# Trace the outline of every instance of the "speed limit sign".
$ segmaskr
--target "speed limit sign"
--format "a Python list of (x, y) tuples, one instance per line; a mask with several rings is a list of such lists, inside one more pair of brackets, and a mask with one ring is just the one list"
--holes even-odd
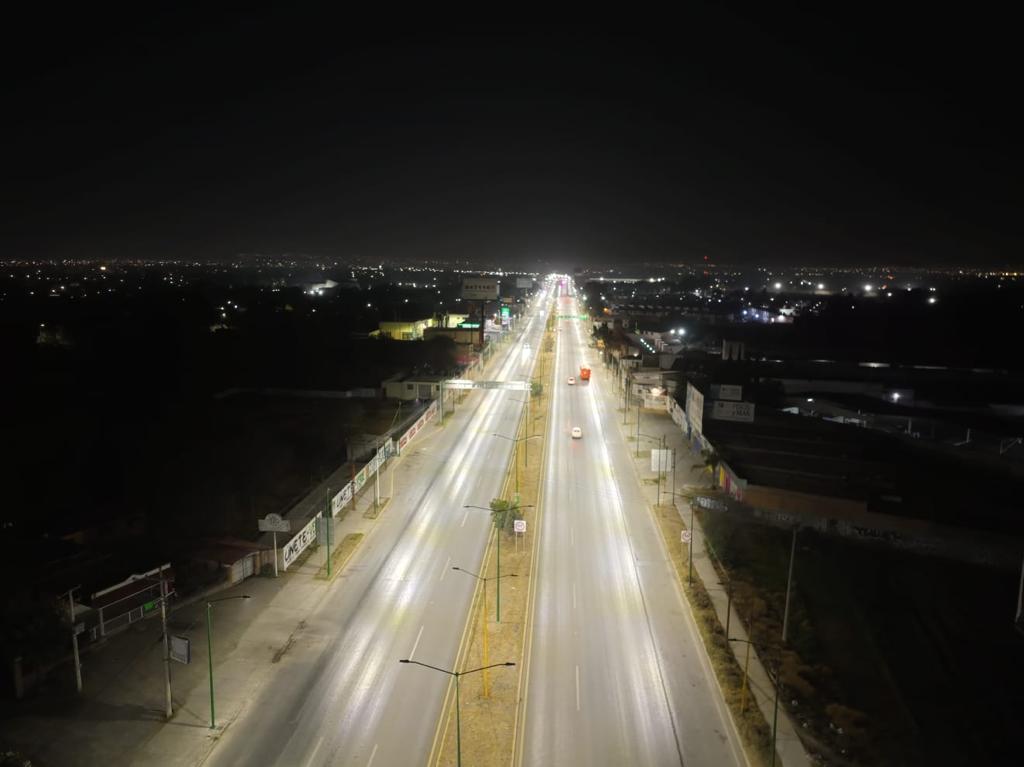
[(690, 543), (692, 536), (691, 531), (687, 530), (681, 530), (681, 543)]

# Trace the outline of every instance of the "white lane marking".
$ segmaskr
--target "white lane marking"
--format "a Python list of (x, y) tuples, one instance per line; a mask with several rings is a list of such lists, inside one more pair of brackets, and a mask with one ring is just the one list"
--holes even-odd
[(322, 735), (318, 740), (317, 744), (313, 752), (309, 758), (306, 763), (307, 767), (314, 762), (316, 756), (323, 742), (324, 738)]
[(576, 585), (573, 582), (572, 587), (572, 596), (573, 608), (576, 609), (577, 605)]
[(443, 580), (445, 576), (448, 571), (451, 559), (450, 555), (447, 559), (440, 577), (439, 580)]
[(424, 626), (421, 625), (412, 649), (408, 657), (409, 661), (413, 659), (424, 629)]
[(462, 521), (460, 525), (460, 527), (464, 527), (466, 521), (468, 517), (469, 511), (467, 510), (464, 514), (463, 520)]
[(378, 748), (378, 744), (375, 744), (372, 751), (368, 762), (366, 767), (372, 767)]
[(576, 708), (578, 712), (581, 708), (580, 703), (580, 687), (579, 666), (576, 664), (575, 671), (576, 697)]

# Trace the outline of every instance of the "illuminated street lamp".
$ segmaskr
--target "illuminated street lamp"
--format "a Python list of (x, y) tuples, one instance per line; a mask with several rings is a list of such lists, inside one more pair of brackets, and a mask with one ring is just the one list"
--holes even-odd
[[(516, 573), (487, 577), (454, 565), (451, 569), (457, 571), (467, 574), (483, 583), (483, 620), (481, 621), (482, 639), (483, 662), (486, 667), (489, 662), (488, 646), (487, 613), (487, 581), (496, 581), (506, 577), (517, 577)], [(490, 697), (489, 684), (489, 675), (484, 670), (483, 679), (483, 696), (486, 698)]]
[[(493, 579), (496, 581), (496, 622), (500, 623), (500, 580), (501, 576), (500, 565), (500, 530), (495, 522), (494, 524), (496, 544), (496, 574)], [(493, 514), (495, 510), (489, 507), (484, 507), (476, 505), (464, 505), (464, 508), (469, 509), (483, 510), (491, 513), (493, 521)], [(521, 506), (517, 505), (511, 507), (506, 511), (514, 511), (519, 509), (534, 508), (530, 505)]]
[[(541, 435), (526, 436), (517, 438), (509, 437), (493, 432), (492, 436), (498, 437), (510, 441), (514, 443), (514, 451), (513, 458), (515, 466), (515, 484), (517, 496), (519, 492), (519, 475), (517, 455), (518, 451), (518, 443), (532, 439), (540, 439)], [(525, 455), (525, 463), (527, 469), (528, 467), (528, 445)]]
[(492, 668), (499, 667), (511, 667), (516, 665), (515, 662), (510, 662), (498, 663), (462, 672), (449, 670), (409, 659), (399, 659), (400, 663), (417, 665), (454, 677), (455, 681), (456, 699), (456, 720), (457, 724), (456, 733), (457, 757), (457, 767), (461, 767), (461, 725), (459, 701), (459, 681), (460, 677)]
[(212, 604), (220, 602), (239, 599), (250, 600), (250, 595), (237, 595), (207, 601), (206, 608), (206, 621), (207, 627), (208, 649), (209, 684), (210, 694), (210, 718), (211, 720), (210, 729), (215, 729), (215, 709), (213, 668), (212, 653)]

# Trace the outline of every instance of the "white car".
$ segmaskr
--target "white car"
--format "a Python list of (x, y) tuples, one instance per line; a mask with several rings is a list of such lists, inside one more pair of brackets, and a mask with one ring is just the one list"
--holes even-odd
[(570, 376), (567, 381), (568, 386), (569, 385), (575, 385), (576, 381), (575, 377), (571, 376)]
[(582, 439), (582, 431), (580, 427), (577, 426), (572, 428), (571, 433), (571, 437), (574, 439)]

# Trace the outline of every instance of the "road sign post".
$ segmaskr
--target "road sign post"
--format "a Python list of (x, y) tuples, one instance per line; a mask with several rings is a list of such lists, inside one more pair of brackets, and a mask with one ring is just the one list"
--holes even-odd
[(279, 515), (275, 513), (269, 513), (263, 518), (258, 520), (258, 529), (262, 532), (272, 532), (273, 536), (272, 540), (274, 557), (274, 576), (278, 578), (278, 552), (276, 536), (278, 532), (291, 532), (290, 521), (284, 519)]

